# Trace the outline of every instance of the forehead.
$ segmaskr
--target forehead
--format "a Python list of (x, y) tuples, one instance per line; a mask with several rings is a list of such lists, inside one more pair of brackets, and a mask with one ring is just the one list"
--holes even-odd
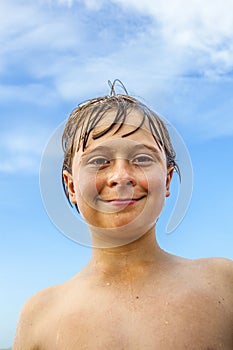
[(114, 108), (111, 110), (104, 113), (97, 121), (94, 125), (96, 125), (92, 129), (89, 139), (94, 139), (101, 138), (108, 134), (112, 135), (112, 136), (116, 134), (119, 137), (124, 137), (131, 132), (133, 134), (136, 130), (140, 128), (141, 133), (137, 133), (136, 138), (142, 137), (144, 131), (152, 135), (150, 129), (148, 120), (144, 116), (143, 112), (136, 108), (133, 108), (122, 112), (122, 116), (117, 118), (119, 111)]
[[(93, 142), (98, 140), (102, 142), (107, 139), (111, 139), (116, 138), (121, 139), (127, 138), (128, 134), (129, 134), (131, 140), (135, 140), (137, 142), (143, 142), (143, 140), (148, 139), (154, 140), (147, 121), (144, 117), (142, 112), (135, 108), (128, 111), (125, 115), (124, 119), (118, 122), (115, 122), (115, 119), (117, 111), (113, 110), (106, 112), (102, 118), (98, 122), (91, 132), (86, 147), (87, 149)], [(104, 130), (109, 130), (102, 135), (101, 134)], [(110, 130), (107, 129), (111, 126)]]

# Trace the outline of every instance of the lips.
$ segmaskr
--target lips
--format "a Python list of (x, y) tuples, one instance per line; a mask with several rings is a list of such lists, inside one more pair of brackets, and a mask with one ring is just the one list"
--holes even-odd
[(104, 199), (100, 199), (100, 201), (101, 201), (108, 204), (118, 206), (123, 206), (132, 205), (136, 203), (146, 197), (145, 196), (145, 195), (142, 196), (134, 198), (122, 198)]

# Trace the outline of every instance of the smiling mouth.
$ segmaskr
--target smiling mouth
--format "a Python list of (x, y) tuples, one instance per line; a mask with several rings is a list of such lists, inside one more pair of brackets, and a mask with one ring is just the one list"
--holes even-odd
[(138, 202), (147, 196), (145, 196), (145, 195), (138, 198), (119, 198), (107, 200), (99, 199), (103, 202), (114, 206), (125, 206), (132, 205)]

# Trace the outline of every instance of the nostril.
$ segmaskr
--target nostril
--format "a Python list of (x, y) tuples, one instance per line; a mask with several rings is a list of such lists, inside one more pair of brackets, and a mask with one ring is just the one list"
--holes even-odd
[(134, 186), (134, 182), (131, 180), (126, 179), (122, 179), (118, 181), (112, 181), (111, 185), (114, 186)]
[(126, 185), (130, 185), (133, 186), (133, 181), (129, 180), (126, 182)]

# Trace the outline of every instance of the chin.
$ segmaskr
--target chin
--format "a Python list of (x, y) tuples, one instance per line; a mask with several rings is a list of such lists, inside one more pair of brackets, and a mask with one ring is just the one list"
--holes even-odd
[(100, 247), (113, 247), (125, 245), (135, 241), (144, 235), (149, 231), (155, 228), (157, 218), (152, 221), (148, 222), (143, 221), (138, 218), (131, 221), (122, 221), (120, 226), (119, 220), (115, 227), (113, 222), (108, 226), (103, 227), (99, 227), (91, 225), (89, 227), (93, 240), (93, 245)]

